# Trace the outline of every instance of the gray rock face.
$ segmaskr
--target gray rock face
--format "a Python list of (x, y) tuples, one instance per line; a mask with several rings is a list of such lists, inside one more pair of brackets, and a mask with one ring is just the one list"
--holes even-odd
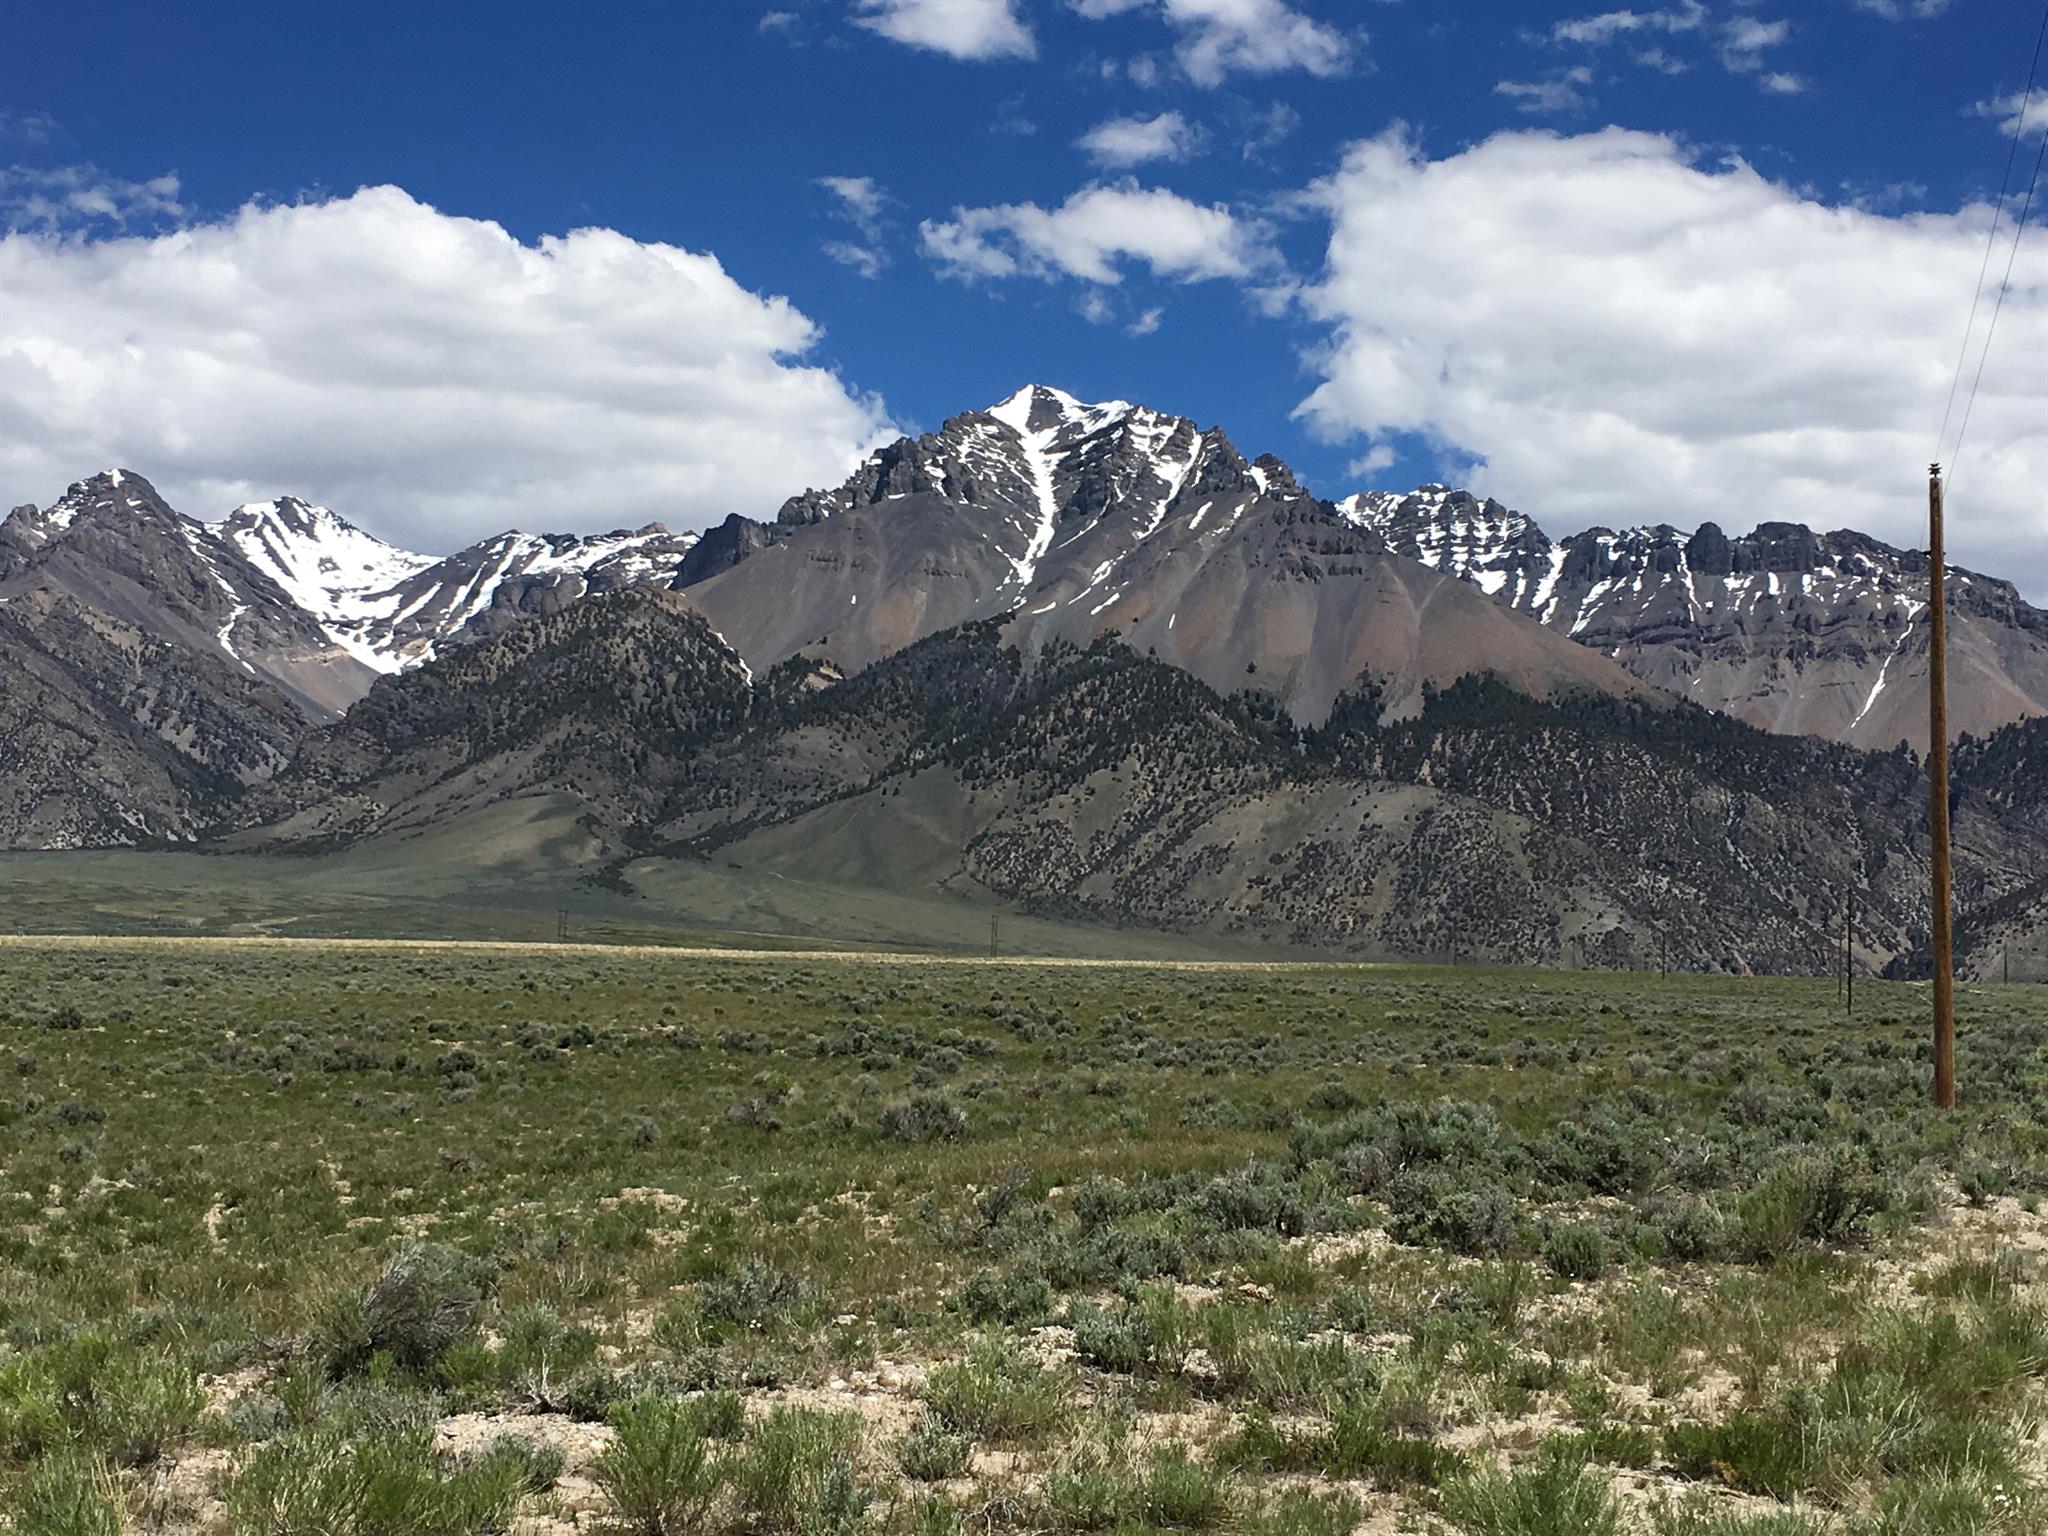
[(19, 509), (0, 531), (8, 555), (0, 569), (0, 600), (19, 602), (60, 595), (154, 639), (194, 652), (224, 658), (248, 674), (270, 683), (316, 719), (339, 712), (366, 688), (369, 675), (270, 574), (253, 563), (224, 531), (173, 511), (142, 476), (114, 469), (75, 484), (47, 510)]
[(1270, 695), (1304, 724), (1322, 718), (1338, 696), (1368, 675), (1386, 684), (1389, 711), (1413, 710), (1424, 691), (1475, 671), (1496, 673), (1536, 696), (1583, 690), (1627, 696), (1644, 692), (1626, 673), (1490, 606), (1460, 584), (1388, 555), (1381, 543), (1305, 492), (1285, 465), (1270, 456), (1249, 463), (1219, 430), (1122, 401), (1090, 405), (1040, 385), (875, 454), (839, 487), (791, 498), (770, 530), (730, 543), (734, 558), (689, 585), (690, 597), (758, 671), (808, 646), (849, 671), (866, 667), (923, 637), (968, 621), (1014, 615), (1012, 634), (1031, 651), (1060, 639), (1086, 644), (1111, 631), (1227, 692), (1248, 688)]
[[(1818, 532), (1799, 524), (1772, 521), (1734, 538), (1709, 522), (1689, 536), (1665, 524), (1617, 531), (1596, 528), (1554, 542), (1525, 517), (1496, 503), (1437, 485), (1404, 494), (1365, 493), (1338, 504), (1345, 515), (1404, 555), (1462, 578), (1504, 605), (1599, 652), (1672, 693), (1773, 731), (1817, 735), (1882, 751), (1904, 740), (1917, 750), (1926, 743), (1927, 561), (1923, 551), (1900, 550), (1853, 531)], [(2008, 582), (1951, 567), (1949, 574), (1951, 729), (1978, 735), (2048, 710), (2048, 614), (2027, 604)]]
[(289, 761), (308, 722), (278, 688), (220, 656), (151, 637), (137, 627), (47, 588), (0, 604), (0, 847), (61, 848), (194, 840), (226, 814), (248, 788), (265, 780)]

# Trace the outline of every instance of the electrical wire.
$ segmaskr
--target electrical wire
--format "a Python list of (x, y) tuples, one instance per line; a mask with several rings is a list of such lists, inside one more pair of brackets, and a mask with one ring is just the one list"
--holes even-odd
[(1950, 464), (1950, 479), (1953, 483), (1956, 464), (1960, 462), (1964, 443), (1977, 395), (2006, 295), (2009, 291), (2020, 243), (2034, 200), (2044, 162), (2048, 162), (2048, 133), (2044, 133), (2020, 216), (2015, 228), (2012, 246), (1987, 331), (1984, 345), (1959, 429)]
[[(1972, 301), (1933, 455), (1937, 461), (1941, 458), (1941, 446), (1945, 441), (1981, 302), (1986, 277), (1998, 234), (1999, 220), (2035, 94), (2036, 82), (2044, 45), (2048, 43), (2048, 6), (2044, 6), (2042, 22), (2009, 146), (2008, 155), (1987, 236)], [(1981, 356), (1977, 380), (1973, 382), (1971, 406), (1974, 402), (1976, 382), (1981, 382), (1983, 363)], [(1998, 306), (1994, 307), (1993, 330), (2004, 292), (2002, 287)], [(2038, 181), (2041, 166), (2038, 157), (2034, 175)], [(1962, 432), (1966, 432), (1969, 412), (1967, 407)], [(1963, 435), (1959, 431), (1957, 449), (1959, 455)], [(1984, 356), (1988, 356), (1989, 338), (1988, 332)], [(2048, 137), (2044, 137), (2044, 150), (2048, 150)]]

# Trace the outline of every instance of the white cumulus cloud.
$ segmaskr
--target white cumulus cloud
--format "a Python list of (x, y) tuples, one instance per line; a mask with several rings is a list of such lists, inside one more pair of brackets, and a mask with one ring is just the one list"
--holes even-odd
[[(1890, 216), (1816, 201), (1739, 163), (1701, 164), (1669, 138), (1611, 129), (1575, 137), (1511, 132), (1434, 161), (1398, 131), (1354, 146), (1317, 192), (1333, 222), (1326, 269), (1301, 301), (1333, 330), (1311, 362), (1323, 379), (1300, 411), (1335, 441), (1415, 433), (1448, 458), (1478, 460), (1477, 487), (1525, 509), (1554, 531), (1661, 520), (1745, 527), (1769, 518), (1862, 529), (1907, 547), (1924, 541), (1924, 471), (1935, 447), (1992, 210)], [(2023, 246), (1954, 486), (1955, 558), (2048, 588), (2048, 245)]]
[(1122, 169), (1155, 160), (1181, 161), (1199, 152), (1204, 136), (1199, 126), (1190, 123), (1176, 110), (1149, 118), (1123, 117), (1110, 119), (1093, 126), (1076, 144), (1101, 165)]
[(1701, 0), (1685, 0), (1684, 4), (1673, 8), (1642, 11), (1624, 9), (1567, 19), (1553, 25), (1553, 41), (1600, 46), (1619, 37), (1649, 32), (1671, 34), (1700, 30), (1708, 21), (1708, 12)]
[(588, 531), (659, 519), (698, 526), (735, 511), (762, 515), (804, 484), (832, 483), (891, 428), (881, 404), (806, 361), (820, 331), (787, 300), (749, 292), (713, 256), (593, 228), (524, 243), (495, 223), (447, 215), (388, 185), (297, 207), (249, 205), (229, 217), (145, 236), (16, 231), (0, 238), (0, 502), (49, 501), (71, 480), (114, 464), (144, 472), (183, 510), (212, 517), (245, 500), (291, 492), (327, 503), (390, 539), (440, 550), (507, 527)]
[(1134, 259), (1158, 276), (1186, 281), (1247, 277), (1271, 265), (1274, 259), (1264, 230), (1223, 206), (1199, 204), (1170, 191), (1127, 181), (1086, 186), (1052, 209), (1028, 203), (955, 209), (950, 219), (924, 221), (920, 227), (922, 249), (946, 274), (961, 278), (1070, 277), (1105, 285), (1121, 282), (1123, 262)]
[(899, 42), (943, 53), (958, 59), (980, 61), (1009, 57), (1030, 58), (1036, 55), (1035, 37), (1017, 13), (1016, 0), (856, 0), (854, 18), (857, 24)]
[(2004, 134), (2010, 135), (2024, 131), (2030, 135), (2048, 132), (2048, 91), (2037, 90), (2030, 96), (2018, 91), (1976, 103), (1971, 110), (1975, 115), (1997, 119)]
[(1267, 74), (1298, 70), (1324, 77), (1344, 74), (1352, 64), (1356, 41), (1337, 28), (1308, 16), (1283, 0), (1069, 0), (1074, 11), (1093, 20), (1140, 10), (1161, 16), (1179, 35), (1174, 54), (1189, 79), (1203, 86), (1218, 86), (1233, 72)]

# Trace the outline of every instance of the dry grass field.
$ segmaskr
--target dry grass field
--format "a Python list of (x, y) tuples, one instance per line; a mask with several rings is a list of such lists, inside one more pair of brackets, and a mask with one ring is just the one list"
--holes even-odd
[(1943, 1536), (2048, 1530), (2048, 1467), (2038, 1433), (2047, 1380), (2048, 992), (2026, 986), (1964, 990), (1960, 1114), (1926, 1110), (1925, 989), (1869, 984), (1848, 1020), (1825, 982), (1354, 967), (1038, 962), (502, 944), (10, 939), (0, 950), (0, 1515), (25, 1536), (143, 1531), (271, 1536), (457, 1536), (487, 1532), (761, 1533), (1148, 1532)]

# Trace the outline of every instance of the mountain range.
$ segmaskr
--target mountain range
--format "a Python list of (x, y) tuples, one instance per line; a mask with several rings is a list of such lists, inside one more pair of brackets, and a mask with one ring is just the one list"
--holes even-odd
[[(1382, 537), (1390, 549), (1470, 582), (1503, 605), (1612, 658), (1636, 674), (1681, 697), (1776, 732), (1817, 735), (1866, 747), (1926, 746), (1928, 653), (1926, 553), (1898, 549), (1854, 531), (1816, 532), (1803, 525), (1772, 521), (1732, 538), (1711, 522), (1689, 534), (1663, 524), (1618, 532), (1596, 527), (1554, 542), (1528, 519), (1494, 501), (1440, 486), (1410, 492), (1354, 494), (1337, 505), (1348, 518)], [(2048, 709), (2048, 614), (2026, 603), (2010, 583), (1952, 567), (1947, 584), (1951, 731), (1979, 736)]]
[[(765, 523), (736, 515), (700, 534), (651, 524), (590, 538), (506, 533), (441, 558), (395, 549), (328, 509), (285, 497), (204, 522), (171, 509), (140, 474), (109, 470), (0, 523), (0, 839), (17, 848), (182, 843), (293, 851), (402, 837), (517, 798), (543, 799), (570, 819), (591, 874), (628, 881), (637, 860), (723, 857), (845, 882), (961, 892), (1039, 910), (1367, 953), (1799, 970), (1824, 965), (1847, 894), (1857, 892), (1865, 962), (1905, 966), (1924, 939), (1924, 778), (1910, 748), (1923, 747), (1926, 559), (1858, 535), (1769, 522), (1742, 536), (1661, 526), (1552, 539), (1501, 504), (1442, 487), (1320, 501), (1272, 456), (1247, 460), (1220, 430), (1124, 401), (1093, 404), (1038, 385), (872, 454), (840, 486), (794, 495)], [(2048, 799), (2011, 792), (2048, 689), (2048, 617), (1994, 578), (1950, 571), (1952, 719), (1970, 737), (1958, 755), (1959, 898), (1969, 912), (2015, 906), (2048, 872)]]

